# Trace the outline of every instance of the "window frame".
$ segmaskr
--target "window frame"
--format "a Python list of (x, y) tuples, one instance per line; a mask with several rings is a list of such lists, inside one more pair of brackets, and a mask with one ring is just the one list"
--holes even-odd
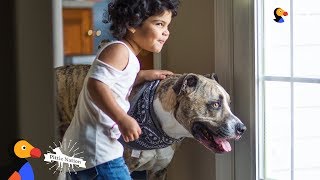
[(242, 0), (236, 1), (227, 0), (223, 1), (215, 1), (215, 37), (215, 71), (218, 75), (221, 84), (231, 96), (233, 104), (232, 108), (235, 115), (240, 118), (247, 128), (247, 130), (241, 139), (232, 144), (233, 152), (221, 155), (216, 155), (215, 169), (216, 175), (216, 180), (255, 180), (258, 178), (256, 164), (258, 157), (256, 152), (257, 146), (256, 141), (258, 126), (256, 122), (256, 104), (258, 92), (256, 92), (258, 84), (256, 78), (257, 77), (256, 56), (259, 52), (256, 51), (257, 44), (256, 43), (257, 34), (255, 14), (257, 9), (255, 0)]
[[(294, 46), (293, 27), (293, 15), (289, 16), (290, 20), (290, 68), (290, 72), (289, 76), (265, 75), (264, 68), (263, 69), (264, 61), (263, 51), (264, 41), (263, 35), (264, 23), (263, 24), (264, 16), (264, 12), (263, 1), (256, 2), (256, 11), (255, 15), (256, 19), (256, 30), (257, 34), (256, 39), (257, 40), (256, 45), (257, 54), (256, 59), (257, 78), (258, 82), (257, 91), (257, 98), (256, 102), (257, 106), (257, 123), (259, 119), (259, 122), (257, 128), (257, 136), (259, 139), (257, 146), (257, 162), (260, 164), (257, 164), (257, 178), (260, 180), (266, 179), (265, 168), (265, 157), (262, 155), (265, 154), (264, 144), (262, 144), (265, 138), (265, 126), (264, 128), (265, 120), (265, 96), (265, 86), (266, 82), (277, 82), (290, 83), (290, 92), (291, 100), (290, 105), (291, 133), (291, 161), (294, 161), (294, 152), (295, 150), (293, 146), (294, 144), (294, 118), (295, 120), (294, 112), (295, 114), (294, 105), (294, 93), (295, 95), (294, 84), (297, 83), (311, 83), (313, 84), (320, 83), (320, 78), (304, 77), (299, 77), (294, 74), (294, 57), (293, 52), (295, 48)], [(291, 162), (291, 178), (295, 179), (294, 178), (294, 164), (295, 163)], [(293, 1), (291, 0), (289, 12), (293, 13)]]

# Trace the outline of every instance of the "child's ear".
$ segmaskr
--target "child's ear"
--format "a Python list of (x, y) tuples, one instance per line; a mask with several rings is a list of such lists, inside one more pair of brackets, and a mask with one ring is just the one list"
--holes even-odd
[(134, 34), (136, 30), (134, 30), (136, 29), (132, 27), (128, 27), (128, 30), (133, 34)]

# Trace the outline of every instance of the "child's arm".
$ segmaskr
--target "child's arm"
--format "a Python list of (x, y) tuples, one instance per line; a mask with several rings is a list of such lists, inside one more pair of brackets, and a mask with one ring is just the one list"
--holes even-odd
[(172, 75), (173, 73), (169, 71), (165, 70), (140, 70), (138, 74), (137, 75), (134, 85), (134, 86), (144, 82), (145, 81), (151, 81), (161, 79), (159, 80), (165, 79), (167, 75)]
[[(123, 137), (126, 142), (131, 141), (138, 139), (140, 134), (141, 134), (141, 130), (136, 120), (129, 116), (119, 105), (116, 101), (113, 95), (112, 91), (109, 86), (93, 78), (89, 78), (88, 81), (87, 88), (91, 97), (93, 102), (106, 114), (113, 120), (116, 122)], [(99, 56), (98, 59), (111, 66), (119, 70), (123, 70), (127, 66), (129, 55), (128, 49), (124, 45), (120, 44), (112, 44), (104, 49)]]
[(114, 98), (111, 90), (108, 86), (101, 82), (95, 79), (89, 77), (87, 86), (91, 97), (96, 106), (97, 106), (106, 114), (112, 119), (116, 122), (123, 137), (123, 138), (126, 142), (131, 141), (138, 139), (140, 134), (141, 134), (141, 130), (136, 120), (129, 116), (119, 105)]

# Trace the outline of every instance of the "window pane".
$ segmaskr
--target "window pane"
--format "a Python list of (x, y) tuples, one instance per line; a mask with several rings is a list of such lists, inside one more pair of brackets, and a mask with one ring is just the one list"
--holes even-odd
[(318, 34), (320, 30), (319, 24), (320, 6), (320, 1), (316, 0), (303, 0), (298, 1), (293, 1), (293, 7), (294, 13), (292, 14), (293, 18), (293, 33), (294, 43), (297, 44), (319, 44), (320, 42), (320, 37)]
[(265, 59), (266, 57), (265, 66), (265, 75), (268, 76), (290, 76), (290, 47), (286, 46), (275, 46), (273, 47), (266, 47), (265, 52)]
[(265, 87), (265, 170), (265, 174), (267, 179), (290, 180), (291, 176), (290, 169), (291, 171), (291, 119), (290, 106), (291, 102), (290, 97), (290, 83), (278, 82), (266, 82)]
[[(319, 78), (320, 78), (320, 69), (319, 71), (320, 65), (320, 42), (319, 45), (311, 45), (295, 46), (294, 51), (294, 76), (299, 77)], [(319, 17), (319, 21), (320, 23), (320, 19)]]
[(320, 84), (294, 83), (294, 123), (294, 155), (295, 179), (312, 180), (319, 179), (320, 175), (320, 158), (319, 154), (320, 150), (320, 135), (319, 131), (320, 125)]
[(294, 64), (294, 76), (305, 77), (320, 78), (320, 73), (319, 69), (320, 65), (320, 35), (319, 37), (320, 28), (319, 24), (320, 20), (320, 0), (301, 0), (299, 1), (294, 1), (293, 8), (294, 6), (293, 23), (293, 38), (294, 48), (293, 52)]
[(282, 1), (280, 2), (276, 0), (269, 0), (264, 2), (264, 59), (265, 57), (264, 67), (265, 75), (270, 76), (290, 76), (290, 20), (289, 16), (284, 17), (285, 21), (284, 23), (278, 23), (274, 21), (274, 8), (280, 7), (289, 12), (290, 5), (290, 1)]

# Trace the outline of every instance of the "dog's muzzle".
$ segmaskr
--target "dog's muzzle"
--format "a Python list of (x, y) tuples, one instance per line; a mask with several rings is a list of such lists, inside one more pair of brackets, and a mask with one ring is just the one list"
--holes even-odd
[(212, 151), (218, 153), (230, 152), (232, 149), (230, 144), (227, 140), (234, 139), (238, 140), (247, 128), (241, 123), (237, 123), (235, 126), (235, 134), (231, 135), (230, 134), (226, 129), (227, 128), (213, 128), (209, 128), (208, 125), (202, 122), (194, 122), (192, 128), (192, 134), (196, 140), (197, 140), (207, 148)]
[(235, 127), (236, 131), (236, 134), (237, 136), (241, 136), (246, 130), (246, 126), (245, 125), (241, 123), (237, 123)]

